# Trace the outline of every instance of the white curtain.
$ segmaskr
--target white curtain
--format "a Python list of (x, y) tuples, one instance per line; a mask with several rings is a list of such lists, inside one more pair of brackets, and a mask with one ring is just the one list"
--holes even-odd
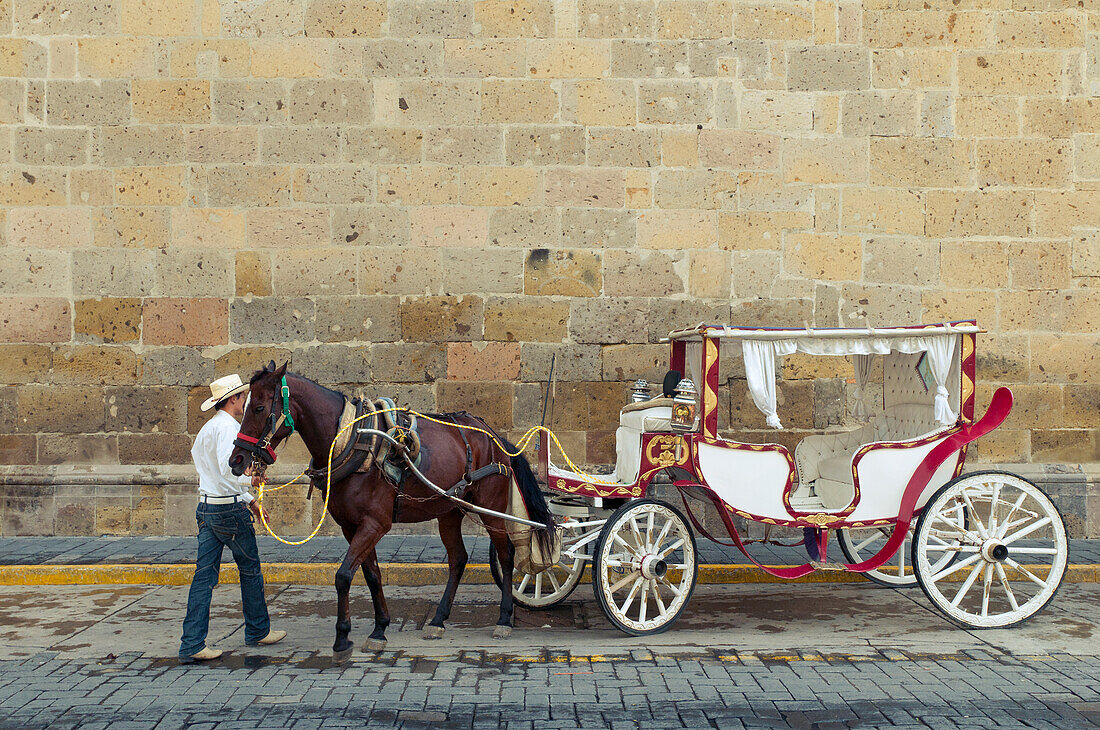
[(855, 388), (853, 410), (853, 416), (862, 420), (867, 420), (868, 412), (865, 389), (872, 370), (872, 356), (868, 354), (858, 354), (853, 357), (854, 364)]
[(775, 380), (775, 363), (777, 355), (784, 349), (778, 342), (743, 340), (743, 354), (748, 388), (757, 408), (765, 414), (767, 425), (776, 429), (783, 429), (777, 413), (777, 396)]
[(939, 423), (946, 425), (954, 423), (958, 418), (949, 405), (949, 395), (946, 385), (951, 368), (953, 355), (957, 337), (928, 337), (926, 341), (928, 362), (936, 385), (934, 404), (934, 416)]

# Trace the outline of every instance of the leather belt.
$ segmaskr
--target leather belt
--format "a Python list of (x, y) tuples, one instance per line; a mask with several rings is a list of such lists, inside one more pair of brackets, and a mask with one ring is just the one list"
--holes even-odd
[(200, 502), (211, 504), (231, 504), (239, 501), (243, 503), (244, 499), (241, 495), (223, 496), (213, 496), (202, 494), (200, 496)]

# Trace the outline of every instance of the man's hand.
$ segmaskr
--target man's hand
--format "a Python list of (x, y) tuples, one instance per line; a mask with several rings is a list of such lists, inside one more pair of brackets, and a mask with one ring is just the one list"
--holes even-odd
[(262, 521), (269, 521), (270, 519), (269, 515), (266, 509), (260, 505), (255, 501), (249, 502), (248, 508), (256, 518)]
[(253, 488), (258, 489), (264, 483), (263, 476), (259, 474), (251, 474), (251, 483)]

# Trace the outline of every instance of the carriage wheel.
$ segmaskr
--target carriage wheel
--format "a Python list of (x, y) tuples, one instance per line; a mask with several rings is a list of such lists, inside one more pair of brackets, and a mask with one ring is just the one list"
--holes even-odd
[[(894, 528), (893, 524), (878, 527), (841, 529), (837, 531), (838, 542), (844, 555), (850, 563), (859, 563), (877, 554), (891, 536)], [(911, 526), (905, 539), (891, 561), (876, 569), (862, 573), (868, 579), (880, 585), (896, 588), (915, 587), (918, 583), (913, 570), (911, 556), (911, 544), (914, 530)], [(957, 552), (945, 551), (938, 561), (933, 565), (933, 572), (937, 572), (953, 563), (959, 557)], [(965, 511), (958, 509), (955, 514), (956, 523), (967, 527)], [(933, 542), (944, 545), (959, 545), (957, 540), (945, 540), (937, 536), (932, 538)]]
[[(1054, 597), (1068, 564), (1068, 542), (1064, 523), (1057, 508), (1038, 487), (1013, 474), (989, 471), (973, 473), (954, 479), (935, 493), (916, 524), (912, 553), (917, 580), (931, 601), (954, 623), (967, 628), (989, 628), (1015, 625), (1034, 615)], [(936, 569), (948, 552), (957, 555), (957, 561), (944, 568)], [(961, 527), (956, 517), (961, 509), (967, 517), (967, 527)], [(959, 544), (943, 544), (955, 540)]]
[(615, 512), (602, 529), (594, 554), (593, 581), (597, 601), (608, 619), (619, 629), (631, 635), (655, 634), (666, 630), (681, 614), (695, 587), (698, 569), (695, 538), (682, 514), (672, 506), (650, 499), (643, 499), (628, 503)]
[[(570, 522), (564, 522), (559, 525), (563, 530), (562, 543), (562, 553), (558, 563), (545, 571), (533, 575), (514, 571), (512, 593), (514, 602), (521, 607), (532, 610), (547, 609), (566, 599), (578, 585), (582, 577), (586, 561), (582, 558), (571, 559), (565, 553), (569, 546), (585, 535), (584, 531), (570, 527)], [(498, 588), (502, 588), (503, 583), (499, 561), (495, 547), (491, 543), (489, 562), (491, 574)], [(587, 548), (582, 548), (582, 552), (587, 553)]]

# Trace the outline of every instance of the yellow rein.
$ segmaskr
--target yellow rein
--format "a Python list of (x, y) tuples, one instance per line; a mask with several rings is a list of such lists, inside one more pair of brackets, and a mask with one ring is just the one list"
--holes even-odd
[[(579, 469), (566, 453), (557, 437), (552, 430), (543, 426), (532, 426), (517, 443), (515, 453), (509, 451), (492, 432), (480, 427), (441, 420), (405, 407), (392, 407), (371, 412), (355, 418), (338, 431), (329, 447), (326, 476), (324, 507), (321, 519), (308, 537), (298, 541), (289, 541), (276, 534), (269, 525), (262, 509), (259, 510), (262, 523), (269, 534), (283, 544), (295, 546), (304, 544), (317, 535), (323, 525), (328, 509), (329, 497), (331, 493), (331, 480), (333, 452), (337, 442), (346, 430), (362, 419), (385, 412), (406, 412), (435, 423), (447, 426), (475, 431), (488, 436), (509, 458), (520, 455), (529, 442), (540, 432), (546, 432), (566, 463), (573, 472), (581, 475), (585, 480), (596, 484), (614, 485), (618, 482), (601, 480)], [(290, 486), (307, 474), (305, 470), (290, 481), (279, 486), (268, 488), (262, 479), (258, 487), (257, 503), (261, 507), (265, 491), (271, 492)]]

